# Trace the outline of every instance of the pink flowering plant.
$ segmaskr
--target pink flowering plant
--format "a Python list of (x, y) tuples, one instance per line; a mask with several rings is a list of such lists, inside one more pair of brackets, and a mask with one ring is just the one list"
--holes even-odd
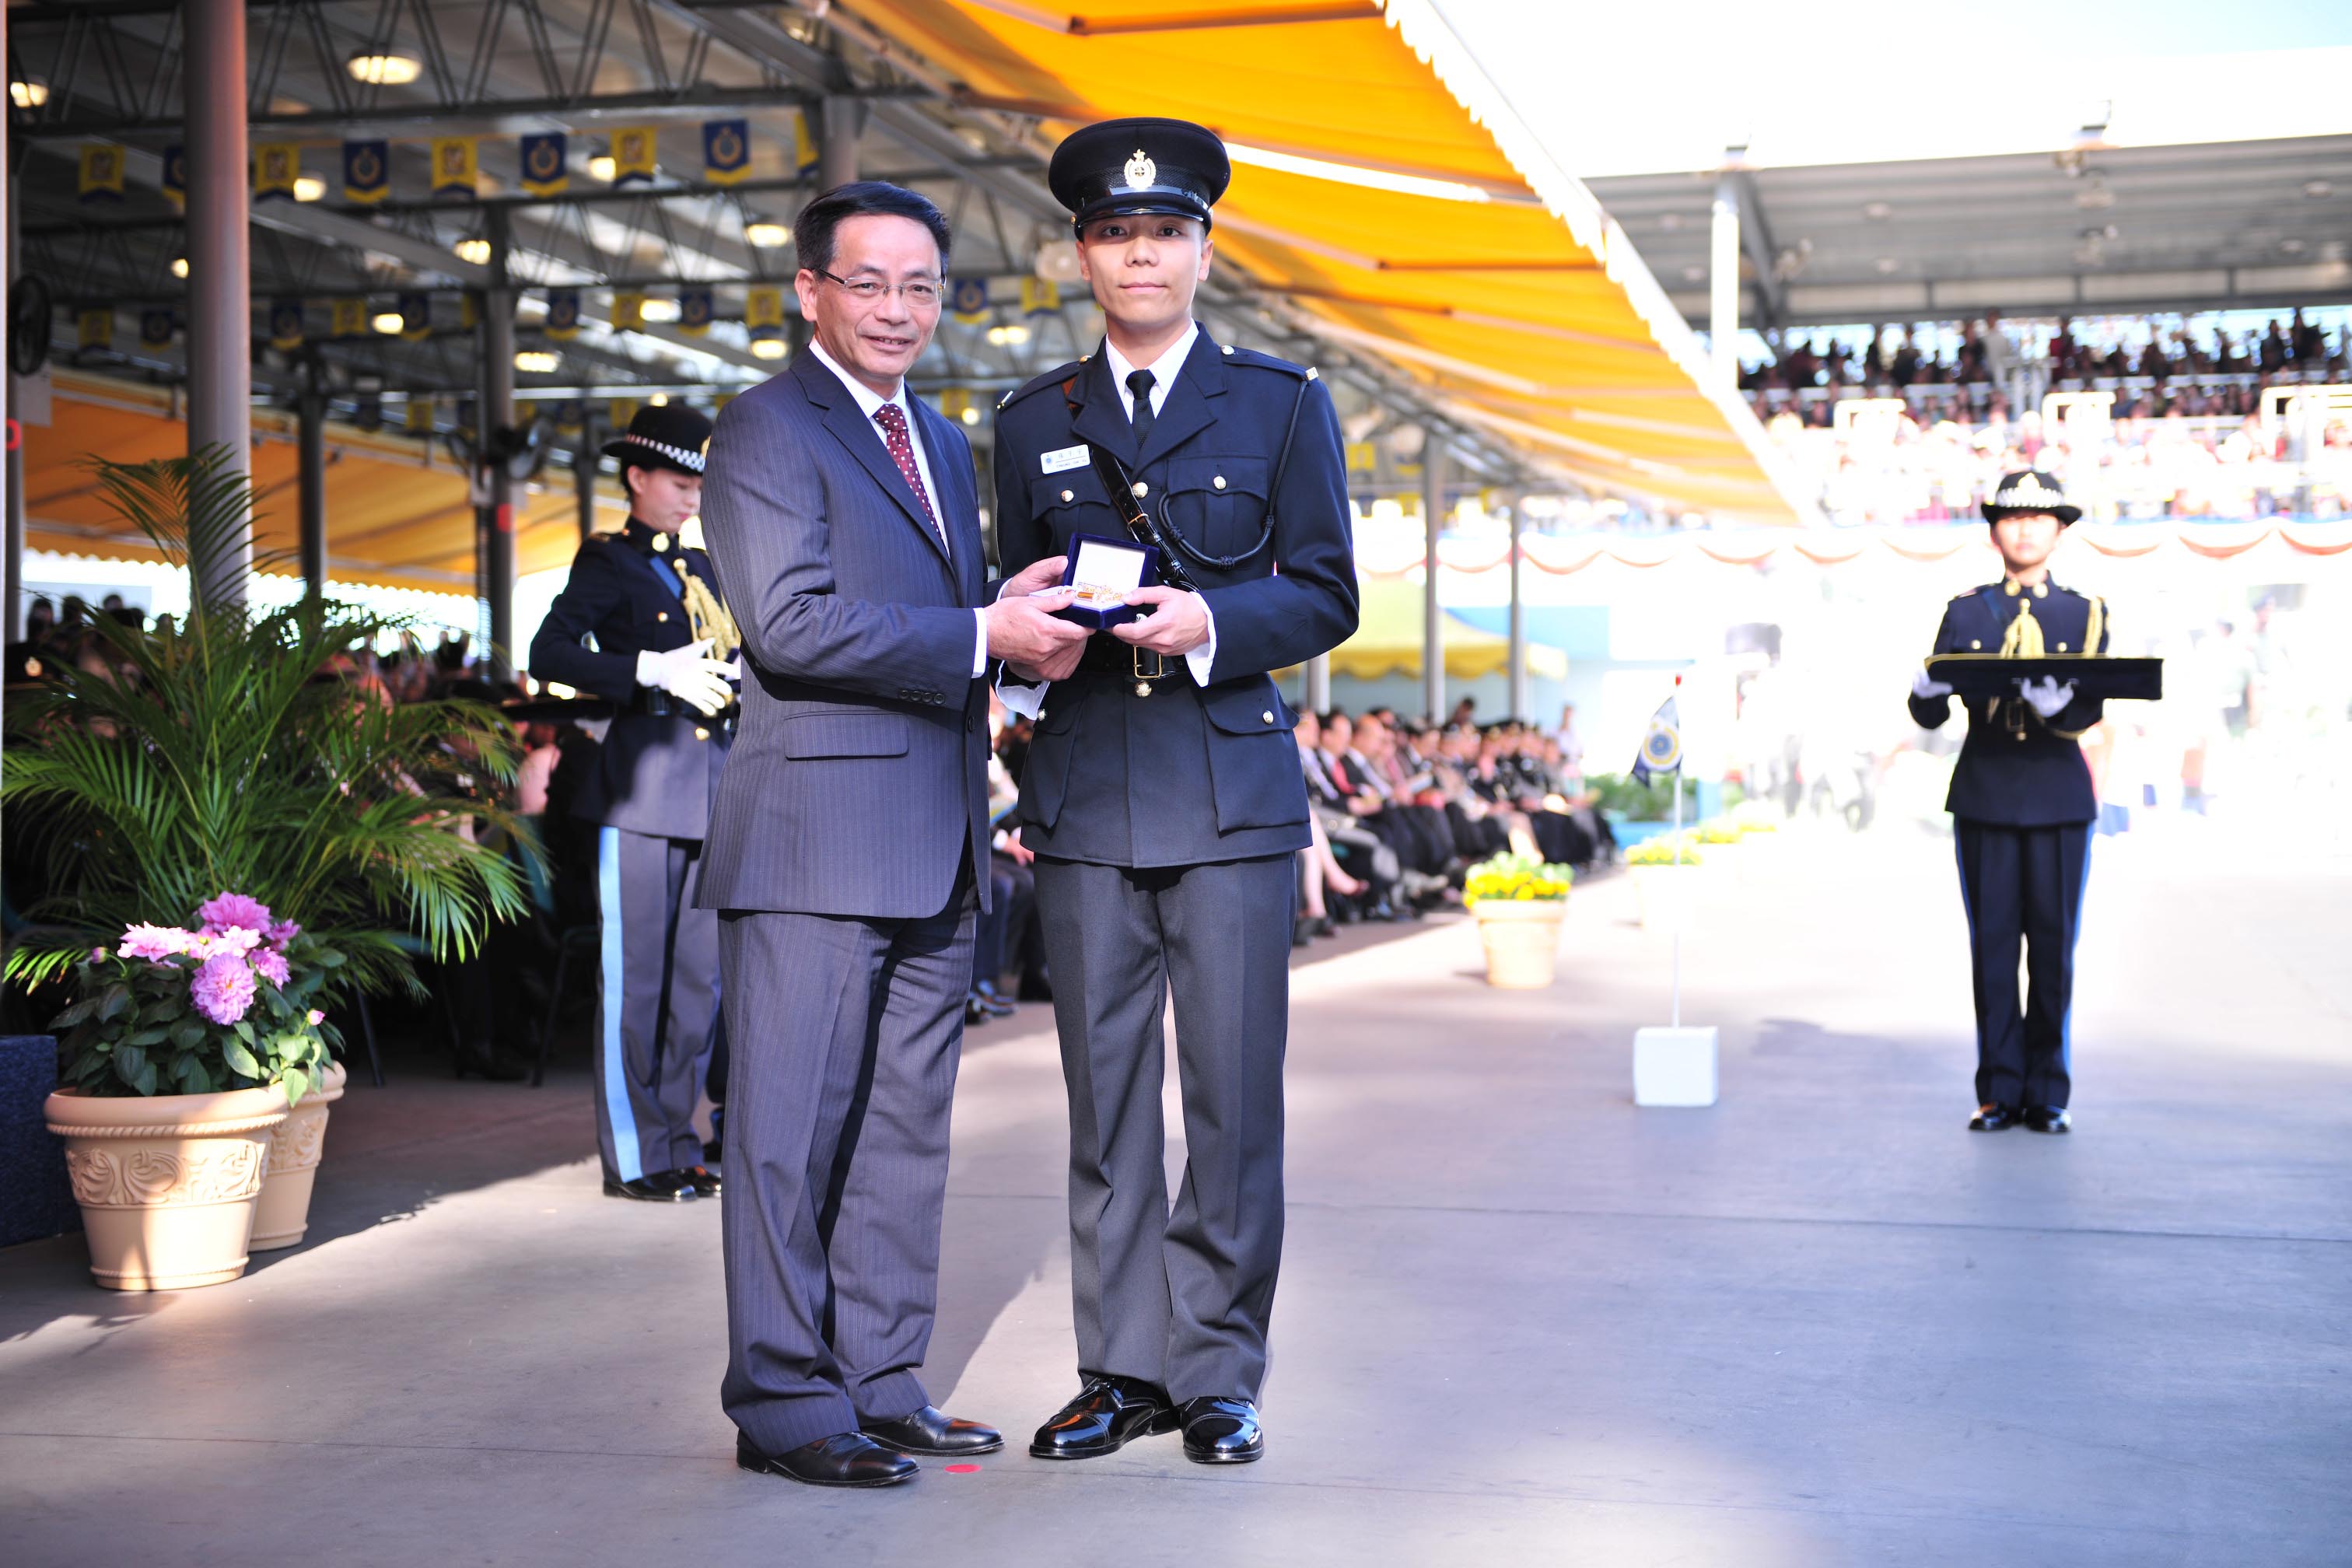
[(61, 1085), (86, 1094), (102, 1096), (205, 1093), (280, 1085), (292, 1101), (320, 1084), (340, 1037), (318, 1005), (323, 985), (346, 961), (340, 952), (247, 895), (223, 892), (201, 904), (187, 925), (131, 924), (111, 947), (94, 946), (74, 969), (78, 998), (52, 1022), (61, 1039)]

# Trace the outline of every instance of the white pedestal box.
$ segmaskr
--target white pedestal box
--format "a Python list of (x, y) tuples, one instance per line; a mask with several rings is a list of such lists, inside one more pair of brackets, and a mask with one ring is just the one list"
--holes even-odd
[(1703, 1107), (1714, 1105), (1717, 1098), (1717, 1029), (1712, 1026), (1649, 1026), (1636, 1030), (1633, 1055), (1634, 1100), (1638, 1106)]

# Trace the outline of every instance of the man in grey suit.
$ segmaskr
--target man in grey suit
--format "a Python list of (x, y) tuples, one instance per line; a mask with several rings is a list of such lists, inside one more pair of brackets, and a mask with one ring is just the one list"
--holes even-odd
[(791, 368), (727, 406), (710, 443), (703, 504), (704, 537), (740, 630), (747, 662), (740, 732), (712, 810), (700, 904), (719, 911), (722, 995), (730, 1047), (723, 1235), (731, 1352), (721, 1392), (743, 1468), (825, 1486), (884, 1486), (914, 1477), (913, 1456), (961, 1457), (999, 1447), (999, 1433), (932, 1408), (919, 1377), (933, 1319), (950, 1102), (972, 965), (973, 914), (989, 889), (984, 746), (990, 662), (1048, 667), (1087, 633), (1050, 616), (1062, 563), (1049, 558), (1001, 586), (986, 583), (973, 461), (960, 429), (907, 394), (904, 379), (937, 328), (950, 233), (936, 205), (896, 185), (861, 182), (820, 195), (796, 220), (797, 295), (814, 338)]

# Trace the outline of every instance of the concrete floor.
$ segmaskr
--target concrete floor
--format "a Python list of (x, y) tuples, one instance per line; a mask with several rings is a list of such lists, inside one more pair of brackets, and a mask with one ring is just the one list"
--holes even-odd
[(654, 1210), (598, 1196), (581, 1069), (538, 1092), (404, 1074), (337, 1108), (310, 1243), (218, 1289), (144, 1298), (98, 1292), (74, 1237), (0, 1252), (0, 1557), (11, 1563), (857, 1563), (903, 1561), (1311, 1563), (2347, 1563), (2352, 1553), (2352, 868), (2178, 837), (2101, 845), (2081, 959), (2075, 1137), (1966, 1135), (1971, 1036), (1948, 844), (1893, 826), (1863, 838), (1798, 839), (1700, 901), (1687, 949), (1686, 1015), (1724, 1027), (1723, 1104), (1709, 1111), (1637, 1111), (1629, 1101), (1630, 1031), (1664, 1015), (1666, 939), (1634, 927), (1622, 879), (1579, 894), (1559, 984), (1538, 994), (1486, 991), (1470, 928), (1449, 921), (1297, 974), (1290, 1082), (1290, 1225), (1263, 1464), (1215, 1472), (1185, 1464), (1172, 1438), (1078, 1467), (1032, 1462), (1017, 1447), (1072, 1386), (1059, 1074), (1043, 1008), (972, 1035), (963, 1066), (931, 1390), (945, 1407), (1004, 1426), (1014, 1449), (885, 1494), (830, 1494), (738, 1473), (715, 1394), (724, 1353), (715, 1205)]

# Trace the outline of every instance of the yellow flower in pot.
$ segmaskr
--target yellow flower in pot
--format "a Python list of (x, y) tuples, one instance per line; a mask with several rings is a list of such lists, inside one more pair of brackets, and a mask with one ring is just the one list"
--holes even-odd
[(1502, 988), (1540, 988), (1550, 984), (1555, 973), (1559, 927), (1573, 879), (1570, 868), (1524, 855), (1503, 854), (1472, 867), (1465, 877), (1464, 902), (1476, 919), (1486, 958), (1488, 984)]

